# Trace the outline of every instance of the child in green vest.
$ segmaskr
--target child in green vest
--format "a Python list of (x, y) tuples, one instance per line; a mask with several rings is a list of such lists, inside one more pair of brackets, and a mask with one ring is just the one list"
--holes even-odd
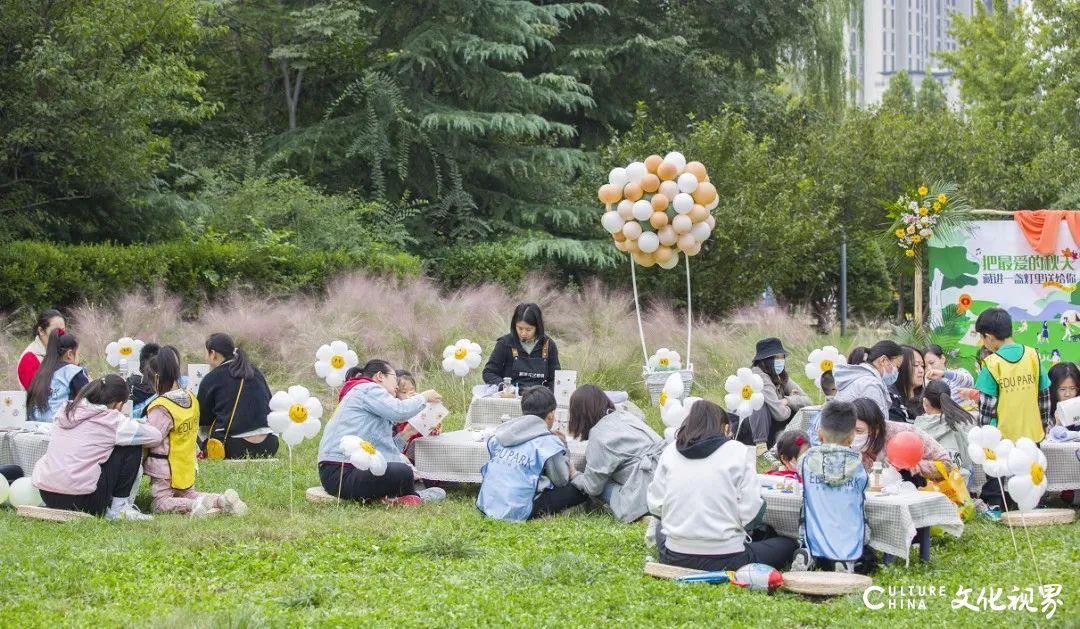
[[(980, 313), (975, 325), (976, 332), (981, 336), (984, 347), (994, 353), (987, 356), (974, 386), (979, 392), (979, 420), (981, 424), (997, 426), (1004, 437), (1015, 441), (1026, 436), (1037, 443), (1042, 441), (1053, 420), (1051, 413), (1050, 381), (1035, 349), (1018, 344), (1012, 340), (1012, 318), (1003, 308), (992, 308)], [(997, 479), (989, 479), (982, 496), (987, 503), (1001, 505)]]

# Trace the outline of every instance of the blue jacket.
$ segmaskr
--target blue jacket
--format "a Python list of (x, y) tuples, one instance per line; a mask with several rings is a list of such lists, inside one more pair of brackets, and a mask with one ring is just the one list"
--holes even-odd
[[(550, 431), (542, 419), (534, 416), (525, 416), (503, 424), (487, 442), (490, 459), (481, 469), (483, 480), (475, 506), (488, 516), (497, 519), (511, 521), (524, 521), (530, 517), (536, 495), (548, 462), (553, 459), (564, 468), (568, 467), (565, 461), (566, 448), (562, 441)], [(565, 477), (554, 480), (554, 485), (564, 485), (569, 480)]]
[(425, 399), (419, 393), (406, 400), (398, 400), (377, 383), (366, 381), (354, 386), (341, 402), (336, 412), (324, 429), (319, 448), (318, 462), (348, 463), (349, 459), (340, 449), (341, 438), (345, 436), (356, 436), (371, 443), (385, 458), (388, 463), (406, 462), (391, 430), (395, 424), (405, 421), (419, 413), (425, 406)]
[(35, 407), (30, 410), (31, 420), (41, 422), (52, 422), (55, 415), (67, 401), (73, 398), (71, 387), (73, 379), (83, 374), (83, 379), (87, 379), (85, 369), (77, 364), (66, 363), (54, 371), (50, 384), (49, 395), (46, 408), (42, 410)]
[(813, 557), (852, 562), (862, 556), (866, 530), (864, 511), (865, 492), (868, 484), (868, 476), (862, 464), (860, 455), (851, 448), (830, 444), (810, 448), (803, 459), (800, 470), (803, 482), (806, 542)]

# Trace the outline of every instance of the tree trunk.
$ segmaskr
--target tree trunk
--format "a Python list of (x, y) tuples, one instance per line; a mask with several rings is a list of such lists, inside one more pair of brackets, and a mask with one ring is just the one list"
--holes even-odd
[(302, 84), (304, 69), (302, 68), (297, 71), (295, 84), (291, 83), (290, 79), (288, 61), (282, 60), (280, 64), (284, 82), (285, 99), (287, 104), (289, 123), (289, 130), (292, 131), (296, 129), (296, 117), (298, 102)]
[(896, 319), (899, 324), (901, 324), (905, 321), (904, 312), (904, 306), (905, 302), (904, 297), (904, 275), (902, 271), (898, 275), (896, 287), (897, 297), (897, 308)]
[(913, 312), (916, 329), (921, 331), (923, 324), (923, 265), (921, 257), (917, 257), (915, 262), (914, 281), (914, 305)]

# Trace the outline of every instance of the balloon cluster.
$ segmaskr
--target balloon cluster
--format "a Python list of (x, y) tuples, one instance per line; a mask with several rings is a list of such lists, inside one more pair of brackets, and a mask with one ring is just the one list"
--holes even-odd
[(702, 163), (694, 161), (688, 163), (682, 153), (670, 152), (664, 158), (652, 154), (643, 162), (633, 162), (624, 168), (620, 167), (611, 170), (607, 183), (598, 189), (598, 198), (609, 207), (601, 219), (602, 227), (611, 234), (618, 250), (631, 253), (637, 264), (646, 267), (657, 265), (666, 269), (674, 268), (678, 261), (678, 250), (689, 256), (696, 255), (715, 227), (716, 222), (710, 211), (719, 205), (719, 199), (716, 188), (709, 180), (706, 168)]

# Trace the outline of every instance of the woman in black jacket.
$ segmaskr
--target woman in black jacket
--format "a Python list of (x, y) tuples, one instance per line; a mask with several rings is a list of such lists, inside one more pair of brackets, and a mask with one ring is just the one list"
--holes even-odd
[(561, 368), (556, 343), (545, 334), (542, 314), (539, 306), (533, 303), (521, 303), (515, 309), (511, 322), (511, 333), (499, 338), (483, 371), (483, 379), (486, 384), (499, 385), (507, 376), (520, 391), (532, 386), (543, 385), (553, 389), (555, 371)]
[(216, 332), (208, 338), (205, 345), (208, 353), (208, 361), (212, 368), (199, 384), (200, 427), (206, 428), (210, 436), (224, 442), (225, 456), (229, 459), (270, 457), (277, 453), (279, 445), (277, 436), (272, 433), (267, 423), (271, 393), (263, 374), (251, 364), (244, 352), (236, 347), (230, 335)]

